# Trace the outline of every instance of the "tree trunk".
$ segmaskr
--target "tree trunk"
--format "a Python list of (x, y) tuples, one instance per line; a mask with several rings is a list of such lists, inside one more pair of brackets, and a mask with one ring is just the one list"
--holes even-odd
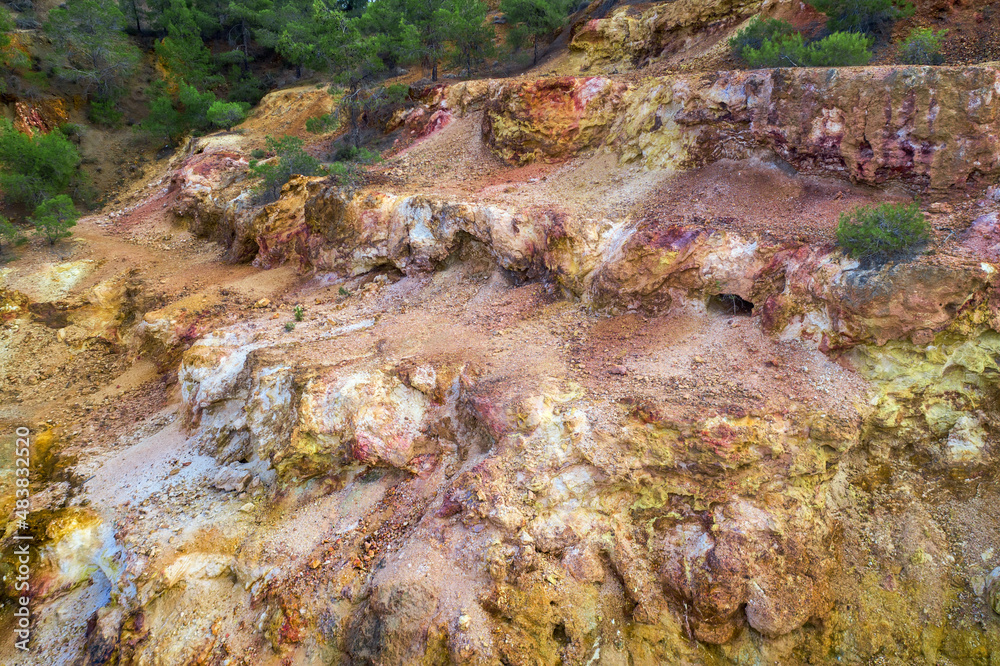
[(533, 47), (534, 52), (533, 55), (533, 65), (537, 64), (538, 51), (537, 47), (538, 43), (538, 36), (534, 36)]
[(436, 82), (438, 79), (438, 64), (436, 60), (432, 60), (432, 82)]
[(243, 25), (243, 72), (246, 72), (249, 67), (248, 56), (249, 28), (244, 20)]

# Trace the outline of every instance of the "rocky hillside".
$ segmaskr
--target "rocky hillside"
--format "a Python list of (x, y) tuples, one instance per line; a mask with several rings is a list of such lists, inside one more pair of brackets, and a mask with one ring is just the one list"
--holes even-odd
[[(330, 111), (330, 96), (313, 86), (271, 93), (239, 129), (193, 139), (57, 246), (33, 245), (0, 269), (0, 515), (4, 515), (1, 661), (13, 664), (991, 664), (1000, 659), (1000, 415), (1000, 75), (993, 65), (715, 71), (726, 38), (752, 14), (790, 12), (783, 4), (678, 2), (624, 7), (576, 26), (566, 49), (524, 77), (449, 83), (412, 92), (417, 102), (393, 117), (397, 146), (350, 185), (329, 177), (292, 177), (273, 204), (256, 205), (249, 162), (270, 133), (301, 133), (306, 118)], [(924, 253), (883, 264), (859, 264), (833, 243), (838, 216), (858, 206), (918, 197), (933, 235)], [(30, 534), (30, 645), (18, 649), (18, 535)], [(19, 521), (15, 434), (29, 432), (31, 513)]]

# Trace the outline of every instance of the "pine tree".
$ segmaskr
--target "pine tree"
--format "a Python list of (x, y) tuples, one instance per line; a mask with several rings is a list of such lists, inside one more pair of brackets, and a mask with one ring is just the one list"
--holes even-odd
[(571, 6), (571, 0), (501, 0), (500, 7), (511, 27), (509, 39), (515, 46), (527, 37), (533, 43), (533, 64), (537, 64), (539, 40), (552, 33), (565, 23)]
[(41, 203), (35, 210), (30, 219), (35, 228), (36, 235), (44, 236), (52, 246), (60, 239), (71, 236), (70, 228), (74, 226), (79, 216), (71, 199), (66, 195), (58, 195)]
[(214, 76), (211, 54), (203, 42), (199, 22), (207, 22), (207, 18), (191, 8), (185, 0), (170, 0), (160, 17), (161, 25), (166, 29), (167, 35), (155, 45), (155, 50), (165, 68), (173, 79), (181, 79), (201, 89), (221, 82), (220, 77)]
[(95, 89), (101, 98), (113, 97), (137, 66), (141, 56), (140, 52), (121, 31), (126, 17), (115, 5), (97, 0), (69, 0), (64, 6), (52, 9), (45, 25), (45, 31), (52, 39), (56, 48), (52, 49), (50, 57), (60, 77), (85, 84), (88, 89)]
[(75, 177), (81, 160), (79, 153), (71, 141), (58, 130), (49, 133), (32, 136), (17, 131), (9, 120), (0, 120), (0, 189), (9, 200), (35, 205), (67, 190)]
[(452, 54), (455, 60), (466, 65), (467, 75), (471, 76), (473, 61), (480, 59), (492, 52), (495, 32), (492, 26), (486, 22), (487, 5), (481, 0), (446, 0), (444, 4), (436, 13), (436, 19), (441, 26), (445, 36), (452, 46)]
[(240, 0), (230, 2), (228, 8), (228, 15), (232, 22), (228, 35), (231, 42), (235, 42), (242, 53), (242, 67), (244, 71), (248, 70), (250, 58), (250, 44), (255, 32), (267, 22), (273, 21), (273, 14), (274, 4), (273, 0)]

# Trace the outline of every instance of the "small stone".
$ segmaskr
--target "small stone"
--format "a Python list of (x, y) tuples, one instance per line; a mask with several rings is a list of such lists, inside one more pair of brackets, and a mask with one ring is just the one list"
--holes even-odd
[(458, 621), (458, 626), (461, 631), (467, 631), (469, 627), (471, 622), (471, 617), (464, 613), (459, 616)]
[(248, 502), (246, 503), (240, 507), (240, 511), (246, 513), (247, 513), (253, 510), (254, 506), (253, 502)]
[(1000, 566), (991, 572), (987, 577), (986, 586), (987, 599), (991, 608), (995, 613), (1000, 614)]
[(269, 299), (265, 298), (262, 298), (254, 303), (253, 307), (259, 309), (263, 308), (267, 308), (271, 303)]
[(704, 364), (705, 360), (701, 357), (699, 355), (695, 355), (693, 359), (694, 363), (699, 364)]
[(623, 376), (627, 374), (627, 369), (620, 365), (614, 365), (607, 370), (608, 374), (613, 375)]

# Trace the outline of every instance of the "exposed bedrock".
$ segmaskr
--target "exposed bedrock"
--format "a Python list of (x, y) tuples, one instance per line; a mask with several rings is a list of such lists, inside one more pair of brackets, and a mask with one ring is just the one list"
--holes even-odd
[(895, 180), (917, 189), (939, 190), (977, 184), (1000, 173), (1000, 75), (992, 65), (960, 67), (886, 67), (728, 71), (649, 78), (624, 90), (621, 82), (599, 77), (493, 83), (487, 99), (483, 133), (496, 154), (512, 162), (561, 159), (582, 149), (606, 146), (618, 152), (622, 161), (640, 160), (649, 167), (691, 168), (723, 158), (741, 158), (760, 148), (772, 150), (801, 172), (837, 175), (871, 185)]
[(677, 53), (688, 55), (701, 52), (725, 41), (732, 29), (740, 24), (742, 20), (781, 3), (757, 0), (678, 0), (674, 2), (655, 4), (638, 12), (634, 6), (627, 5), (617, 8), (606, 18), (592, 19), (576, 26), (569, 46), (572, 57), (581, 70), (588, 70), (592, 67), (611, 69), (632, 67), (647, 59), (666, 59)]
[(556, 282), (569, 295), (614, 313), (629, 310), (660, 312), (692, 300), (702, 302), (721, 294), (736, 296), (755, 305), (765, 327), (774, 332), (809, 339), (823, 350), (844, 349), (860, 343), (884, 344), (888, 340), (909, 338), (924, 343), (953, 322), (959, 313), (979, 308), (984, 322), (995, 324), (997, 270), (991, 263), (929, 254), (909, 262), (891, 263), (877, 270), (865, 269), (833, 247), (780, 242), (763, 236), (679, 225), (653, 220), (621, 222), (577, 218), (557, 211), (513, 212), (496, 206), (449, 201), (422, 195), (405, 196), (369, 191), (358, 193), (329, 185), (320, 179), (298, 178), (286, 186), (282, 199), (261, 211), (253, 220), (251, 233), (260, 249), (256, 262), (269, 267), (290, 261), (304, 268), (356, 275), (384, 266), (410, 274), (442, 267), (465, 243), (479, 243), (500, 267), (528, 278)]

